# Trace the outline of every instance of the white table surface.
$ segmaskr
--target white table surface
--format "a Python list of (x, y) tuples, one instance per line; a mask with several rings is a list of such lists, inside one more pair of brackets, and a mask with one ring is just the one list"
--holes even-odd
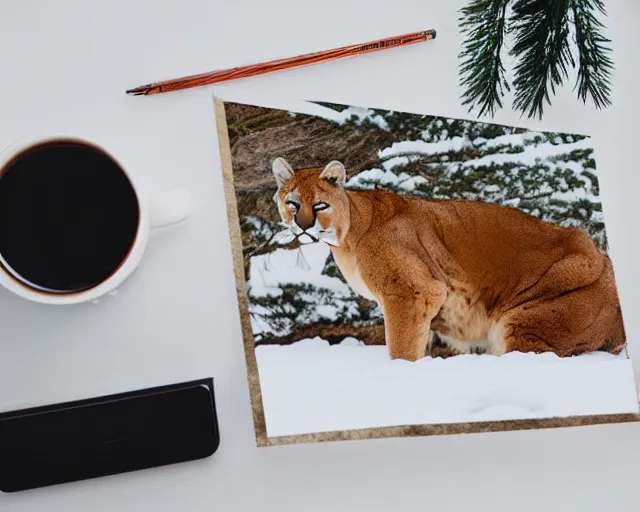
[[(96, 304), (59, 308), (31, 304), (0, 290), (0, 411), (214, 376), (222, 442), (216, 455), (206, 460), (9, 495), (0, 495), (2, 512), (294, 510), (509, 510), (634, 510), (640, 497), (636, 480), (640, 470), (640, 424), (629, 424), (550, 430), (255, 448), (233, 279), (211, 94), (237, 100), (290, 96), (462, 117), (468, 116), (459, 101), (456, 66), (460, 40), (455, 21), (463, 1), (421, 0), (326, 0), (322, 2), (239, 0), (231, 2), (196, 0), (161, 2), (146, 0), (4, 0), (0, 5), (0, 148), (31, 132), (70, 130), (87, 134), (138, 158), (138, 169), (157, 187), (188, 186), (195, 197), (195, 215), (185, 224), (154, 234), (139, 271), (116, 294)], [(637, 193), (640, 171), (637, 165), (638, 81), (634, 54), (640, 6), (627, 0), (610, 0), (608, 24), (616, 65), (614, 107), (600, 113), (577, 102), (571, 85), (560, 92), (540, 125), (503, 110), (494, 121), (550, 129), (593, 133), (607, 225), (632, 352), (640, 354), (639, 286)], [(430, 43), (224, 85), (143, 98), (125, 97), (124, 89), (156, 80), (355, 43), (427, 28), (437, 28), (438, 38)]]

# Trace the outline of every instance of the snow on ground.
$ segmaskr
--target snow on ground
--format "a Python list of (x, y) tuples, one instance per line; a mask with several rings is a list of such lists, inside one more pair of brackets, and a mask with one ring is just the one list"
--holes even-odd
[(401, 360), (390, 360), (385, 346), (365, 346), (351, 338), (332, 346), (320, 338), (302, 340), (289, 346), (257, 346), (256, 351), (268, 436), (274, 436), (412, 424), (432, 424), (640, 412), (631, 362), (625, 355), (616, 356), (606, 353), (594, 353), (571, 358), (560, 358), (552, 354), (533, 354), (511, 353), (500, 357), (467, 355), (444, 359), (425, 358), (414, 363)]

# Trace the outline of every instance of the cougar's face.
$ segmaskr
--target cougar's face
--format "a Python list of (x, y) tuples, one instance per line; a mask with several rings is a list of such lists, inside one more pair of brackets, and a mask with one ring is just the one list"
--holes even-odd
[(344, 188), (346, 174), (342, 164), (335, 161), (330, 163), (324, 168), (295, 170), (281, 157), (273, 162), (273, 171), (278, 183), (278, 189), (275, 198), (281, 218), (303, 243), (310, 240), (314, 242), (321, 240), (331, 245), (338, 246), (349, 225), (349, 204)]

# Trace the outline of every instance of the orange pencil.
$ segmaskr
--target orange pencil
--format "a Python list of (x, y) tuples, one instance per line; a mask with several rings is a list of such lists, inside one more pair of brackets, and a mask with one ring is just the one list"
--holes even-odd
[(199, 74), (152, 83), (127, 90), (126, 94), (137, 95), (151, 95), (218, 83), (267, 73), (280, 70), (290, 69), (371, 52), (396, 47), (427, 41), (436, 38), (436, 31), (432, 29), (353, 45), (330, 50), (323, 51), (256, 64)]

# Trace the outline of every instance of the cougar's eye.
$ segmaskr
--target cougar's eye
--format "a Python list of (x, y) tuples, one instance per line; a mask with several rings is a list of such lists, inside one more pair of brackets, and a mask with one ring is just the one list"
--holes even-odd
[(328, 209), (330, 206), (328, 203), (324, 202), (315, 203), (313, 207), (315, 211), (320, 211)]
[(292, 207), (296, 210), (299, 210), (299, 206), (300, 206), (297, 202), (289, 200), (288, 199), (285, 203), (287, 206)]

